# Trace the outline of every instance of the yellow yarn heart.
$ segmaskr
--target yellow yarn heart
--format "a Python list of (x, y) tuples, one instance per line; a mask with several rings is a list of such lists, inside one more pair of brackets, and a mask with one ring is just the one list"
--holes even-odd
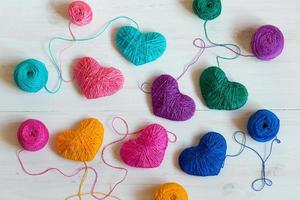
[(77, 130), (68, 130), (61, 133), (56, 137), (55, 144), (55, 148), (58, 153), (62, 156), (68, 159), (78, 161), (89, 161), (93, 160), (97, 153), (102, 143), (104, 135), (104, 128), (101, 122), (93, 118), (92, 118), (81, 121), (79, 126)]
[(162, 185), (156, 190), (154, 198), (154, 200), (188, 200), (188, 195), (185, 189), (180, 185), (176, 183), (167, 183)]

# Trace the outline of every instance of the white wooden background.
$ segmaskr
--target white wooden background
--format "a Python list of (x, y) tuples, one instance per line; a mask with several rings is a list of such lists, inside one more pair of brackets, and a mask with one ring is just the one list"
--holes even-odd
[[(114, 96), (92, 101), (88, 101), (81, 96), (73, 84), (65, 84), (57, 95), (48, 94), (44, 90), (37, 94), (27, 94), (17, 89), (12, 79), (13, 66), (24, 59), (33, 57), (42, 60), (47, 64), (50, 75), (50, 86), (55, 83), (56, 73), (47, 56), (47, 41), (54, 35), (68, 36), (66, 27), (68, 22), (65, 15), (66, 8), (70, 1), (64, 0), (32, 0), (28, 1), (12, 0), (0, 0), (0, 156), (0, 199), (11, 200), (51, 200), (62, 199), (67, 195), (77, 192), (80, 176), (68, 179), (54, 173), (38, 177), (30, 177), (23, 173), (14, 154), (20, 147), (16, 140), (16, 130), (20, 122), (28, 118), (36, 118), (45, 122), (49, 128), (52, 136), (61, 131), (72, 127), (80, 120), (87, 117), (97, 117), (106, 125), (105, 144), (118, 138), (110, 129), (110, 119), (116, 115), (124, 117), (133, 131), (148, 122), (162, 123), (168, 130), (178, 133), (178, 143), (169, 145), (164, 162), (160, 168), (146, 170), (129, 168), (128, 179), (113, 193), (125, 200), (151, 200), (154, 190), (159, 184), (170, 181), (178, 182), (185, 186), (191, 200), (238, 199), (252, 200), (265, 199), (298, 199), (300, 194), (300, 159), (299, 155), (300, 101), (299, 87), (300, 83), (299, 57), (300, 7), (300, 0), (223, 0), (223, 11), (221, 16), (209, 24), (210, 36), (216, 41), (237, 43), (245, 52), (249, 51), (249, 40), (252, 30), (263, 24), (273, 24), (280, 27), (286, 38), (285, 50), (281, 57), (271, 62), (262, 62), (255, 59), (243, 58), (231, 62), (223, 61), (222, 66), (229, 77), (246, 85), (249, 91), (249, 102), (241, 110), (229, 112), (208, 110), (201, 99), (197, 82), (201, 71), (206, 67), (215, 64), (214, 53), (223, 54), (229, 53), (221, 49), (215, 49), (208, 51), (180, 82), (181, 91), (195, 98), (198, 110), (192, 120), (185, 122), (172, 122), (152, 116), (148, 97), (138, 89), (137, 84), (151, 80), (158, 74), (167, 73), (176, 76), (180, 74), (184, 65), (194, 56), (197, 50), (191, 45), (192, 39), (199, 36), (203, 37), (203, 22), (191, 12), (191, 0), (86, 0), (94, 9), (94, 19), (92, 24), (86, 27), (75, 28), (76, 35), (84, 36), (96, 32), (100, 26), (108, 20), (119, 15), (126, 15), (134, 18), (145, 31), (159, 31), (168, 38), (168, 48), (165, 55), (158, 61), (139, 68), (134, 67), (123, 58), (116, 50), (113, 43), (113, 36), (117, 27), (128, 22), (121, 21), (115, 25), (100, 38), (90, 42), (78, 44), (64, 55), (64, 72), (66, 77), (70, 77), (71, 63), (80, 56), (92, 56), (105, 65), (118, 67), (124, 72), (126, 80), (124, 89)], [(235, 159), (227, 159), (226, 164), (219, 176), (205, 178), (188, 176), (179, 170), (177, 160), (179, 153), (184, 148), (197, 144), (201, 135), (212, 130), (222, 133), (227, 139), (229, 153), (237, 151), (238, 147), (232, 140), (232, 133), (237, 130), (245, 130), (246, 123), (250, 114), (261, 107), (273, 110), (281, 118), (281, 128), (279, 136), (283, 143), (275, 146), (273, 155), (268, 163), (267, 174), (274, 182), (273, 187), (267, 187), (260, 193), (250, 190), (250, 182), (260, 175), (260, 164), (258, 158), (252, 153), (247, 151), (241, 156)], [(52, 140), (47, 148), (37, 153), (28, 153), (23, 156), (26, 167), (34, 171), (39, 171), (51, 166), (58, 167), (70, 173), (81, 164), (60, 158), (51, 148)], [(97, 168), (100, 174), (100, 181), (97, 187), (98, 191), (107, 191), (110, 184), (119, 179), (121, 174), (103, 165), (98, 157), (91, 165)], [(124, 166), (117, 157), (118, 148), (114, 147), (107, 155), (112, 163)], [(263, 152), (264, 145), (254, 142), (248, 138), (249, 144)], [(91, 181), (85, 185), (85, 191), (89, 190)], [(63, 44), (55, 46), (61, 48)]]

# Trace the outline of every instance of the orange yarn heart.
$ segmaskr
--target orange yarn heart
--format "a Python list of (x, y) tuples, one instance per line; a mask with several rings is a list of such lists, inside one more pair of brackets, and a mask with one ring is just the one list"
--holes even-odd
[(56, 151), (62, 156), (68, 159), (78, 161), (89, 161), (93, 160), (97, 153), (102, 143), (104, 135), (104, 127), (99, 120), (92, 118), (81, 121), (78, 130), (68, 130), (61, 133), (56, 137), (55, 144)]

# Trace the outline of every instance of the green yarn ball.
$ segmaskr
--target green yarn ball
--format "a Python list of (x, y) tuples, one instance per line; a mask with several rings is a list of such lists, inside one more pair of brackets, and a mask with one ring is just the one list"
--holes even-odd
[(210, 109), (225, 110), (235, 110), (240, 108), (245, 105), (248, 99), (248, 93), (246, 87), (240, 83), (234, 82), (229, 81), (224, 72), (218, 67), (210, 67), (205, 69), (203, 73), (201, 74), (200, 79), (200, 86), (203, 97), (207, 105)]
[(14, 72), (14, 79), (16, 83), (16, 84), (21, 90), (32, 93), (38, 92), (40, 90), (45, 86), (48, 80), (48, 72), (44, 64), (44, 63), (34, 59), (27, 59), (29, 60), (25, 60), (16, 66)]
[(194, 0), (193, 5), (193, 9), (194, 13), (202, 19), (206, 21), (208, 20), (212, 20), (218, 17), (221, 13), (222, 9), (222, 5), (221, 0)]

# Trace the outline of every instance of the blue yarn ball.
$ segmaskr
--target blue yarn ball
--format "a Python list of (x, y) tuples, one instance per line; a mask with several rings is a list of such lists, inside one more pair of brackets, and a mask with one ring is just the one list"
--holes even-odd
[(259, 110), (253, 114), (250, 118), (248, 122), (247, 128), (250, 135), (253, 139), (259, 142), (266, 142), (271, 140), (277, 136), (280, 126), (280, 121), (276, 115), (272, 112), (268, 110), (264, 109), (260, 110)]
[(202, 137), (199, 144), (195, 147), (187, 148), (180, 154), (179, 159), (179, 164), (181, 169), (186, 173), (190, 175), (199, 176), (213, 176), (218, 175), (220, 171), (223, 166), (224, 161), (226, 157), (227, 144), (225, 138), (221, 134), (214, 132), (209, 132)]
[(40, 90), (45, 86), (48, 80), (48, 72), (44, 64), (44, 63), (34, 59), (28, 59), (23, 61), (15, 67), (14, 74), (14, 79), (16, 83), (16, 84), (21, 90), (32, 93), (38, 92)]

